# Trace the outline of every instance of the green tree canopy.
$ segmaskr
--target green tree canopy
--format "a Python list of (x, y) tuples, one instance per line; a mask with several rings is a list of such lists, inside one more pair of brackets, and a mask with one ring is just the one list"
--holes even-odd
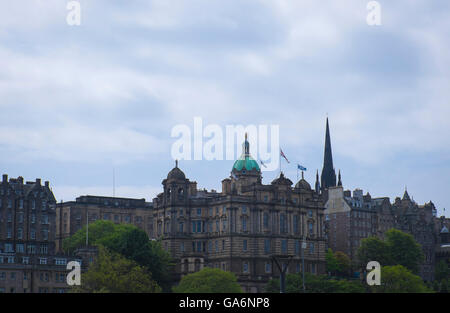
[(343, 252), (339, 251), (334, 252), (334, 256), (338, 264), (338, 273), (345, 276), (349, 274), (350, 269), (351, 265), (351, 261), (349, 257)]
[(328, 249), (326, 255), (326, 269), (329, 274), (334, 275), (339, 271), (339, 266), (338, 261), (334, 255), (333, 251), (329, 248)]
[[(99, 220), (89, 224), (89, 245), (97, 246), (101, 245), (114, 252), (119, 253), (127, 258), (136, 262), (140, 265), (146, 267), (152, 274), (153, 279), (162, 287), (164, 291), (170, 291), (170, 274), (171, 260), (169, 255), (161, 246), (160, 241), (151, 241), (146, 233), (135, 226), (127, 224), (116, 224), (110, 221)], [(85, 226), (72, 236), (64, 240), (63, 245), (65, 251), (71, 252), (78, 248), (85, 246), (86, 242), (86, 228)]]
[(109, 250), (99, 245), (99, 253), (93, 264), (89, 267), (88, 271), (82, 274), (81, 279), (81, 286), (74, 287), (71, 291), (81, 293), (85, 292), (90, 293), (151, 293), (160, 292), (161, 289), (156, 282), (152, 280), (151, 273), (144, 267), (140, 266), (135, 262), (124, 257), (118, 253), (107, 251)]
[(357, 256), (361, 266), (364, 268), (369, 261), (378, 261), (382, 266), (397, 265), (403, 265), (414, 273), (418, 273), (420, 264), (423, 259), (423, 253), (420, 245), (414, 239), (412, 235), (403, 232), (395, 229), (390, 229), (385, 234), (386, 239), (383, 241), (376, 237), (370, 237), (362, 240), (359, 248), (357, 252)]
[(383, 266), (381, 269), (381, 286), (371, 286), (371, 291), (378, 293), (419, 293), (432, 292), (424, 283), (420, 277), (414, 274), (408, 269), (401, 265), (396, 265), (392, 266)]
[(230, 272), (226, 272), (220, 269), (206, 267), (200, 271), (184, 276), (181, 280), (178, 286), (173, 287), (173, 291), (177, 293), (240, 293), (243, 291), (237, 281), (236, 276)]
[[(360, 281), (342, 280), (331, 279), (325, 275), (314, 275), (309, 273), (305, 273), (305, 292), (310, 293), (362, 293), (366, 291)], [(302, 293), (303, 291), (302, 274), (286, 274), (286, 293)], [(280, 289), (280, 284), (279, 279), (271, 279), (265, 287), (266, 292), (278, 293)]]
[(390, 265), (402, 265), (414, 273), (418, 273), (420, 264), (423, 260), (424, 256), (422, 250), (421, 245), (417, 243), (412, 235), (403, 232), (395, 229), (391, 229), (385, 233), (386, 241), (389, 247), (389, 251), (392, 263)]

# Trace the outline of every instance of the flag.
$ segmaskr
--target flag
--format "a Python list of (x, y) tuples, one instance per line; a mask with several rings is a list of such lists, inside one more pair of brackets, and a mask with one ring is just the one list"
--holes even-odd
[(289, 161), (283, 152), (281, 148), (280, 149), (280, 154), (289, 164), (290, 162)]
[(264, 161), (260, 160), (261, 165), (265, 167), (266, 168), (268, 167), (262, 162)]
[(299, 164), (297, 164), (298, 169), (302, 171), (306, 171), (308, 169), (304, 167)]

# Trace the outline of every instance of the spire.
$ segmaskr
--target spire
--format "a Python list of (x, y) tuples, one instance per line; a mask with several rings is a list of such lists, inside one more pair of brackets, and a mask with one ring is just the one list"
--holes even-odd
[(403, 197), (402, 201), (403, 200), (410, 200), (410, 197), (407, 191), (407, 187), (405, 185), (405, 191)]
[(325, 148), (324, 151), (324, 162), (321, 177), (321, 186), (323, 190), (327, 188), (336, 186), (336, 174), (333, 165), (332, 152), (329, 125), (328, 118), (327, 116), (326, 123)]
[(319, 193), (320, 191), (320, 185), (319, 178), (318, 169), (316, 173), (316, 178), (315, 189), (316, 193)]
[(336, 185), (341, 186), (342, 186), (341, 175), (340, 171), (339, 169), (338, 176), (338, 184)]
[(249, 148), (248, 135), (249, 134), (245, 133), (245, 140), (243, 144), (243, 151), (245, 156), (249, 156), (250, 154)]

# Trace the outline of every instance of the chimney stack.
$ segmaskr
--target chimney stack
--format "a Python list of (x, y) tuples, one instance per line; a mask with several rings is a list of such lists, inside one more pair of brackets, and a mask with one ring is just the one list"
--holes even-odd
[(41, 179), (40, 178), (36, 178), (36, 185), (37, 183), (40, 187), (41, 183)]
[(3, 182), (6, 183), (8, 182), (8, 175), (7, 174), (3, 174)]

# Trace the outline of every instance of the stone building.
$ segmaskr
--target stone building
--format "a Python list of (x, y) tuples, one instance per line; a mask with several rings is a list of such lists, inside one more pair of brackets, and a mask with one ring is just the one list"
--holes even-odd
[(25, 183), (22, 177), (8, 179), (8, 175), (4, 175), (0, 187), (0, 293), (31, 292), (63, 292), (67, 289), (66, 278), (67, 273), (66, 264), (70, 258), (56, 254), (55, 242), (56, 228), (55, 218), (56, 214), (56, 200), (47, 181), (43, 186), (40, 179)]
[(435, 261), (437, 265), (441, 261), (445, 261), (450, 268), (450, 231), (449, 233), (450, 225), (450, 218), (446, 218), (443, 216), (440, 217), (435, 219), (435, 227), (436, 241), (435, 256), (436, 260)]
[(397, 197), (392, 205), (395, 222), (395, 228), (405, 232), (411, 234), (422, 247), (424, 255), (424, 261), (420, 267), (420, 276), (426, 281), (432, 281), (434, 278), (435, 256), (435, 247), (436, 243), (435, 224), (434, 226), (436, 210), (434, 205), (431, 201), (423, 205), (418, 205), (415, 201), (411, 199), (406, 189), (403, 196), (403, 198)]
[(153, 237), (162, 239), (163, 246), (168, 250), (176, 263), (175, 270), (178, 279), (183, 275), (197, 271), (206, 266), (234, 272), (246, 292), (261, 292), (269, 279), (280, 275), (272, 259), (275, 255), (288, 272), (295, 273), (301, 271), (301, 241), (307, 242), (304, 254), (306, 271), (314, 273), (325, 273), (325, 250), (323, 202), (319, 194), (312, 189), (307, 181), (303, 178), (294, 185), (283, 173), (269, 185), (262, 184), (261, 171), (258, 164), (250, 155), (249, 144), (246, 137), (241, 157), (234, 163), (230, 177), (222, 180), (222, 192), (198, 190), (196, 182), (188, 180), (177, 164), (163, 181), (163, 192), (153, 200)]
[(371, 198), (370, 194), (363, 195), (362, 189), (357, 189), (353, 191), (353, 197), (348, 189), (344, 191), (342, 186), (328, 188), (328, 200), (325, 206), (327, 236), (328, 242), (328, 247), (335, 251), (341, 251), (348, 255), (352, 260), (356, 260), (357, 251), (360, 246), (362, 239), (372, 236), (376, 236), (383, 238), (386, 231), (394, 226), (394, 218), (391, 211), (391, 206), (389, 198)]
[(91, 223), (99, 219), (112, 221), (116, 223), (130, 223), (140, 228), (150, 235), (152, 232), (152, 204), (147, 202), (143, 199), (108, 197), (86, 195), (78, 197), (75, 201), (64, 202), (56, 205), (56, 248), (58, 252), (62, 252), (62, 243), (65, 238), (69, 237), (86, 225), (87, 219)]

